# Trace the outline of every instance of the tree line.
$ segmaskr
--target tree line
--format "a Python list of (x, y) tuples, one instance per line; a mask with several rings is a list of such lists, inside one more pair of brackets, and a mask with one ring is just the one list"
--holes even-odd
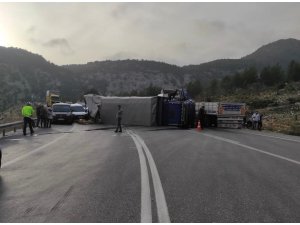
[(229, 76), (226, 76), (221, 79), (215, 79), (211, 80), (209, 84), (203, 86), (201, 81), (197, 80), (190, 82), (187, 86), (188, 91), (192, 97), (206, 96), (207, 99), (209, 96), (213, 96), (221, 94), (233, 93), (238, 91), (241, 89), (247, 89), (255, 85), (266, 88), (280, 85), (286, 82), (295, 82), (300, 81), (300, 63), (293, 61), (292, 60), (289, 64), (287, 71), (286, 71), (278, 64), (271, 66), (264, 67), (260, 72), (255, 67), (251, 67), (239, 72), (237, 72), (233, 75)]

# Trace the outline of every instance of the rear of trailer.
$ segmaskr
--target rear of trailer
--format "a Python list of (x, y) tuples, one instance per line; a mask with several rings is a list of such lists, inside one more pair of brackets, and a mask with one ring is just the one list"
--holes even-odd
[(205, 126), (209, 126), (207, 127), (213, 126), (223, 128), (242, 128), (243, 123), (245, 115), (246, 108), (246, 104), (244, 103), (238, 103), (216, 102), (197, 102), (196, 104), (196, 108), (197, 112), (202, 106), (204, 106), (205, 114)]

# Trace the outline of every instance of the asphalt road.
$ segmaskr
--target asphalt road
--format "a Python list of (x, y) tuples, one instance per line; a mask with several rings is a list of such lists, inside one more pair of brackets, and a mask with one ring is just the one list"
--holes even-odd
[(23, 136), (19, 133), (0, 139), (0, 144), (3, 150), (2, 168), (0, 170), (0, 222), (296, 222), (300, 223), (300, 138), (291, 136), (249, 130), (221, 129), (208, 129), (201, 132), (167, 127), (129, 127), (121, 134), (115, 134), (112, 127), (97, 125), (84, 125), (74, 124), (73, 126), (65, 125), (55, 125), (50, 129), (38, 129), (35, 136)]

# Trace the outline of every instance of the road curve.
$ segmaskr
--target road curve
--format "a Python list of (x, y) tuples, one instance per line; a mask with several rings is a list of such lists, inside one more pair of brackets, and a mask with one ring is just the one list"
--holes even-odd
[(113, 128), (107, 126), (74, 124), (74, 126), (54, 125), (52, 129), (38, 129), (35, 136), (23, 136), (19, 133), (0, 139), (0, 143), (3, 149), (3, 167), (0, 171), (0, 222), (300, 222), (300, 152), (299, 148), (300, 138), (272, 133), (247, 130), (209, 129), (199, 132), (195, 130), (182, 130), (170, 127), (128, 127), (123, 134), (113, 132)]

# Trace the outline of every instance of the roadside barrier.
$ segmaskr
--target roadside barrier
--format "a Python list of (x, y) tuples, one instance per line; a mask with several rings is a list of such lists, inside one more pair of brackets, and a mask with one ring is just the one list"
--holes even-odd
[[(18, 122), (13, 122), (4, 124), (0, 124), (0, 132), (1, 132), (3, 137), (6, 136), (6, 132), (12, 131), (16, 132), (16, 130), (22, 128), (23, 124), (23, 121), (16, 121)], [(32, 119), (36, 122), (36, 118)]]

